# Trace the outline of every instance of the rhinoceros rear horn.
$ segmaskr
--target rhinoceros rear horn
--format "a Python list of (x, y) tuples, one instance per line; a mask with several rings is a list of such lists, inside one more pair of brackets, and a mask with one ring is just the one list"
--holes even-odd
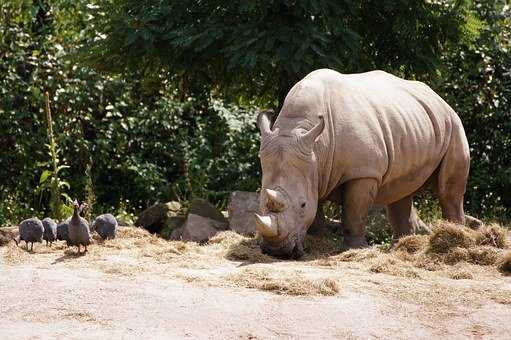
[(318, 116), (319, 122), (313, 128), (299, 137), (299, 142), (307, 148), (312, 149), (314, 143), (321, 133), (323, 132), (325, 125), (324, 117), (321, 115)]
[(262, 138), (264, 138), (272, 134), (271, 127), (271, 121), (270, 117), (274, 114), (274, 110), (266, 110), (260, 112), (257, 119), (257, 124), (260, 130)]

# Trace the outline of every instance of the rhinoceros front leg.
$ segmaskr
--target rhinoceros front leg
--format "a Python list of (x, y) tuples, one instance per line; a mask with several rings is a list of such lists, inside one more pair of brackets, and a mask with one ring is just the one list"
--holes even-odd
[(344, 237), (344, 247), (348, 249), (353, 248), (362, 248), (368, 245), (365, 237), (366, 221), (369, 209), (373, 204), (377, 191), (377, 180), (369, 178), (352, 180), (344, 184), (342, 202), (342, 226)]

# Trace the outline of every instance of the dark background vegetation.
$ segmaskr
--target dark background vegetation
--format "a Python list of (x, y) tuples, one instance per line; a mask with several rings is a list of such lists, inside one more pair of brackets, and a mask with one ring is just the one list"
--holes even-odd
[(48, 214), (51, 190), (45, 190), (43, 174), (50, 166), (44, 92), (49, 91), (59, 165), (68, 165), (59, 172), (63, 193), (93, 202), (95, 211), (138, 211), (158, 200), (187, 199), (199, 195), (221, 205), (231, 190), (257, 190), (261, 173), (257, 155), (259, 139), (255, 121), (258, 108), (278, 108), (290, 87), (313, 69), (327, 67), (346, 73), (382, 69), (400, 76), (427, 82), (454, 107), (463, 120), (472, 151), (472, 169), (466, 200), (467, 210), (475, 216), (504, 219), (511, 218), (511, 11), (505, 0), (463, 0), (338, 0), (173, 1), (169, 0), (2, 0), (0, 9), (0, 225), (14, 223), (29, 216)]

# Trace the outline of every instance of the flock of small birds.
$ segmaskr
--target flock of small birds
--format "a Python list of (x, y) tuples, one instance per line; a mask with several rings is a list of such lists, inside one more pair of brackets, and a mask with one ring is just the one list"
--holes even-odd
[(85, 203), (80, 204), (76, 199), (73, 203), (74, 209), (73, 215), (68, 219), (57, 224), (54, 220), (48, 217), (41, 220), (37, 217), (26, 219), (19, 224), (19, 239), (14, 239), (18, 246), (20, 241), (24, 241), (27, 250), (33, 251), (34, 242), (42, 243), (44, 239), (47, 246), (51, 246), (54, 241), (59, 240), (66, 241), (68, 247), (75, 246), (78, 248), (78, 254), (82, 254), (82, 245), (84, 248), (83, 252), (87, 252), (87, 246), (92, 243), (92, 239), (91, 232), (96, 231), (102, 239), (115, 239), (118, 225), (116, 218), (111, 214), (102, 214), (96, 217), (90, 228), (88, 221), (80, 216), (89, 206)]

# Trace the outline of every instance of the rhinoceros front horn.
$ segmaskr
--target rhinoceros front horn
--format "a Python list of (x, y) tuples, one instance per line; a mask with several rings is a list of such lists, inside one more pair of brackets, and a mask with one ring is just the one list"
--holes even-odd
[(262, 236), (269, 237), (274, 237), (278, 235), (277, 228), (277, 226), (273, 224), (272, 219), (270, 216), (262, 216), (256, 213), (255, 212), (256, 229)]

